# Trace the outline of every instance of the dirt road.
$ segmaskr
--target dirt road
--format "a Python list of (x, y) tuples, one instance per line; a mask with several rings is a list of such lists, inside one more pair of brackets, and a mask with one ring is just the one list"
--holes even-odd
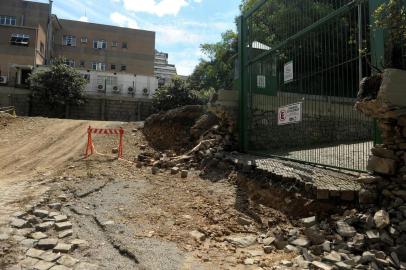
[(5, 223), (7, 215), (14, 211), (13, 203), (26, 201), (37, 196), (42, 193), (47, 189), (41, 180), (44, 176), (48, 176), (54, 173), (67, 161), (71, 159), (80, 157), (80, 151), (83, 151), (86, 141), (86, 129), (88, 125), (94, 125), (100, 127), (115, 124), (110, 122), (83, 121), (41, 118), (16, 118), (12, 119), (3, 120), (0, 129), (0, 195), (0, 224)]

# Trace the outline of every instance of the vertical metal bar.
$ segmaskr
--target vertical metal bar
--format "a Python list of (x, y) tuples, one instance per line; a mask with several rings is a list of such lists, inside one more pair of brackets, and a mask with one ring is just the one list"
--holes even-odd
[(239, 132), (239, 138), (240, 150), (244, 152), (247, 150), (246, 143), (246, 124), (245, 120), (246, 114), (246, 110), (245, 87), (245, 78), (244, 74), (245, 70), (245, 60), (244, 62), (245, 54), (244, 50), (245, 42), (245, 30), (244, 32), (245, 24), (245, 19), (243, 15), (238, 18), (238, 31), (239, 37), (238, 42), (239, 42), (238, 46), (240, 66), (239, 75), (240, 73), (239, 98), (239, 113), (240, 111), (238, 124)]
[(362, 57), (363, 44), (362, 40), (362, 8), (361, 4), (362, 3), (358, 4), (358, 52), (359, 56), (358, 63), (359, 81), (361, 81), (363, 76)]

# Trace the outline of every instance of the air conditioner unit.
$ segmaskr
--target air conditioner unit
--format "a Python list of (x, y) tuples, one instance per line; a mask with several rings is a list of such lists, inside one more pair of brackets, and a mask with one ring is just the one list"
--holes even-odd
[(7, 76), (0, 76), (0, 84), (7, 84), (8, 78)]
[(148, 96), (149, 94), (149, 89), (145, 88), (143, 90), (143, 95)]
[(134, 88), (132, 87), (128, 87), (128, 93), (134, 93)]
[(115, 86), (112, 87), (112, 92), (115, 93), (120, 93), (121, 92), (121, 88), (120, 87), (115, 85)]
[(102, 84), (98, 84), (97, 87), (97, 91), (101, 92), (105, 92), (105, 86)]

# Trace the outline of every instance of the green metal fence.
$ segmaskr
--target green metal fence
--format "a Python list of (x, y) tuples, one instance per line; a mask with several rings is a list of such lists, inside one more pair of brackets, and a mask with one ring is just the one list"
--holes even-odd
[(240, 92), (240, 125), (242, 149), (251, 153), (273, 156), (321, 165), (358, 171), (364, 171), (374, 139), (374, 125), (373, 120), (362, 115), (354, 109), (360, 79), (371, 74), (371, 63), (377, 63), (383, 56), (383, 34), (370, 31), (371, 8), (378, 6), (378, 1), (320, 0), (268, 0), (258, 2), (256, 6), (239, 18)]

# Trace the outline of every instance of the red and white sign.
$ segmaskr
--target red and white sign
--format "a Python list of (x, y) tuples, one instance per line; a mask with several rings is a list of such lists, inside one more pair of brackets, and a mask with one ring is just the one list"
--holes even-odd
[(291, 104), (281, 107), (278, 110), (278, 125), (285, 125), (290, 124), (297, 123), (302, 121), (302, 104), (300, 101), (299, 103)]

